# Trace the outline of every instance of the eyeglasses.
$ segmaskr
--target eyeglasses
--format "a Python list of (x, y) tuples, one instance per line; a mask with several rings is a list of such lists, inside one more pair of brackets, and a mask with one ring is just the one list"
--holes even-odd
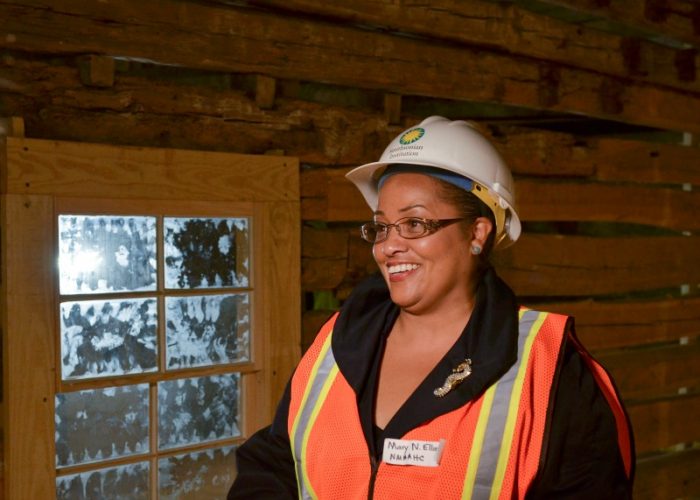
[(374, 221), (366, 223), (361, 226), (361, 235), (364, 240), (373, 243), (379, 243), (387, 239), (389, 232), (392, 227), (396, 228), (400, 236), (406, 239), (415, 239), (427, 236), (450, 224), (463, 220), (465, 218), (445, 219), (428, 219), (413, 217), (406, 217), (399, 220), (392, 224), (387, 224)]

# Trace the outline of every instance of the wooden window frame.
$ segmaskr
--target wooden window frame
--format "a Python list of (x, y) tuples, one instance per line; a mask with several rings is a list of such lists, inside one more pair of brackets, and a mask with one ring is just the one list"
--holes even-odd
[[(239, 441), (267, 423), (299, 357), (300, 334), (300, 216), (298, 159), (288, 157), (247, 155), (168, 149), (128, 147), (8, 137), (0, 140), (1, 243), (1, 300), (3, 355), (3, 396), (2, 409), (4, 497), (9, 498), (54, 498), (56, 493), (54, 418), (55, 394), (68, 387), (79, 389), (82, 382), (61, 381), (59, 351), (57, 251), (56, 227), (58, 213), (103, 213), (168, 216), (249, 216), (251, 220), (251, 281), (253, 287), (251, 361), (235, 365), (242, 375), (242, 437)], [(177, 371), (177, 378), (206, 375), (213, 370), (197, 368)], [(116, 380), (111, 376), (103, 385)]]

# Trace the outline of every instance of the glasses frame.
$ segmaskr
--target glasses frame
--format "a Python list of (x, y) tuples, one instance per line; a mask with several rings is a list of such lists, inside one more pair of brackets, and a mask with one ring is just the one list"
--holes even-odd
[[(404, 239), (419, 239), (433, 234), (442, 228), (459, 221), (465, 220), (465, 218), (439, 219), (429, 219), (417, 217), (404, 217), (391, 224), (387, 224), (374, 221), (363, 224), (360, 228), (361, 236), (364, 240), (370, 243), (375, 244), (383, 242), (388, 238), (391, 228), (396, 228), (397, 233)], [(406, 235), (401, 233), (401, 225), (407, 221), (419, 221), (424, 226), (425, 230), (421, 235)], [(370, 226), (376, 226), (383, 227), (386, 231), (383, 237), (372, 239), (368, 238), (367, 232)], [(377, 231), (377, 235), (381, 234)]]

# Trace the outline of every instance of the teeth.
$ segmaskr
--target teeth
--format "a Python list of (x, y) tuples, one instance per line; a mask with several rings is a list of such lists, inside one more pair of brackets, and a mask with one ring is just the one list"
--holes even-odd
[(393, 274), (397, 273), (410, 271), (418, 268), (419, 266), (415, 264), (398, 264), (400, 265), (389, 266), (388, 269), (389, 274)]

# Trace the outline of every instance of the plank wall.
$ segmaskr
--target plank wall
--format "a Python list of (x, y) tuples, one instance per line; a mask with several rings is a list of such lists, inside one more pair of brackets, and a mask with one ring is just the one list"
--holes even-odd
[[(393, 2), (300, 0), (83, 2), (79, 0), (0, 0), (0, 116), (21, 116), (24, 122), (5, 120), (4, 129), (30, 137), (134, 145), (229, 151), (252, 154), (279, 153), (300, 158), (302, 190), (302, 263), (301, 285), (307, 301), (300, 314), (307, 346), (319, 325), (375, 267), (368, 246), (359, 239), (357, 226), (371, 215), (343, 174), (352, 166), (375, 159), (398, 132), (431, 113), (477, 120), (497, 144), (514, 171), (525, 233), (516, 246), (494, 257), (498, 270), (528, 305), (576, 315), (578, 334), (614, 374), (629, 409), (637, 441), (638, 466), (636, 499), (700, 496), (700, 288), (700, 153), (695, 136), (700, 133), (700, 81), (697, 77), (700, 7), (688, 0), (557, 0)], [(550, 123), (563, 121), (570, 125), (556, 129)]]

